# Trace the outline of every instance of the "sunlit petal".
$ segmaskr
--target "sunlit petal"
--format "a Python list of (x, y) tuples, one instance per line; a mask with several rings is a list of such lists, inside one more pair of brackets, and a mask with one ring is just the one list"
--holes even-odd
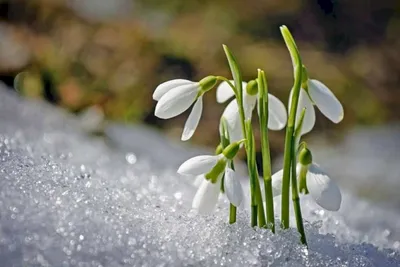
[(202, 97), (199, 97), (192, 109), (192, 110), (185, 124), (181, 139), (183, 141), (185, 141), (191, 138), (195, 131), (197, 127), (200, 120), (202, 114), (202, 110), (203, 106)]
[(196, 176), (196, 177), (193, 183), (193, 184), (195, 187), (199, 187), (202, 182), (205, 178), (204, 175), (200, 175)]
[(283, 169), (282, 171), (282, 169), (272, 175), (272, 185), (273, 195), (274, 197), (277, 196), (281, 195), (282, 189)]
[(334, 94), (329, 90), (330, 89), (318, 80), (309, 80), (308, 84), (309, 88), (309, 93), (311, 97), (320, 111), (330, 120), (335, 123), (339, 123), (343, 119), (344, 113), (343, 108), (341, 104)]
[[(220, 83), (216, 90), (216, 98), (218, 103), (223, 103), (227, 101), (229, 99), (234, 96), (234, 92), (233, 90), (227, 82), (223, 81), (224, 82)], [(233, 83), (233, 81), (230, 82)]]
[(196, 98), (199, 89), (197, 83), (192, 84), (183, 85), (173, 89), (164, 94), (160, 99), (156, 106), (155, 111), (155, 116), (164, 119), (168, 119), (176, 116), (182, 113), (186, 110), (192, 105)]
[(268, 122), (268, 128), (272, 130), (280, 130), (284, 128), (287, 122), (287, 114), (286, 109), (283, 103), (276, 97), (270, 94), (268, 94), (268, 109), (269, 113)]
[(236, 176), (234, 171), (230, 168), (226, 168), (225, 172), (224, 185), (225, 193), (228, 199), (233, 205), (237, 207), (241, 204), (243, 197), (243, 190), (240, 182)]
[(192, 204), (192, 208), (194, 209), (200, 214), (206, 215), (212, 213), (215, 208), (218, 198), (220, 191), (221, 183), (221, 179), (217, 179), (219, 180), (215, 183), (211, 183), (210, 181), (204, 179), (200, 185), (194, 197)]
[(238, 141), (242, 139), (243, 138), (242, 131), (241, 123), (236, 99), (233, 99), (227, 106), (224, 111), (222, 115), (226, 120), (227, 121), (230, 140), (232, 142)]
[[(298, 121), (302, 110), (306, 108), (305, 116), (303, 122), (302, 128), (301, 135), (303, 135), (311, 131), (313, 128), (315, 124), (315, 113), (313, 105), (306, 92), (302, 89), (300, 91), (299, 98), (298, 107), (296, 115), (296, 121)], [(293, 90), (290, 92), (289, 105), (289, 113), (290, 111), (292, 94)]]
[(250, 95), (246, 93), (248, 92), (244, 92), (243, 97), (243, 105), (245, 117), (246, 120), (251, 119), (253, 111), (255, 107), (257, 100), (257, 95)]
[(330, 179), (328, 175), (324, 172), (315, 164), (310, 164), (307, 174), (307, 187), (310, 194), (315, 201), (319, 205), (326, 210), (335, 211), (339, 210), (341, 203), (341, 195), (340, 190), (336, 184)]
[(180, 174), (191, 175), (199, 175), (207, 173), (216, 165), (218, 161), (221, 157), (220, 155), (201, 155), (189, 159), (182, 164), (179, 168), (177, 172)]
[(182, 79), (176, 79), (168, 81), (167, 81), (159, 85), (158, 85), (153, 94), (153, 99), (157, 101), (166, 93), (171, 90), (182, 85), (192, 84), (196, 82), (193, 82), (188, 80)]

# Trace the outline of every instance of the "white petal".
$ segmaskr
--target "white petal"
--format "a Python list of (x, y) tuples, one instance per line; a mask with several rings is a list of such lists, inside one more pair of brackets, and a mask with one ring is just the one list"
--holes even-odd
[(199, 97), (192, 109), (192, 110), (185, 124), (183, 132), (181, 138), (182, 141), (185, 141), (191, 138), (195, 131), (197, 127), (202, 114), (203, 105), (202, 98), (203, 97)]
[(228, 125), (229, 135), (231, 143), (243, 139), (241, 122), (240, 119), (237, 102), (234, 98), (228, 105), (225, 109), (222, 115), (226, 120)]
[[(234, 92), (232, 88), (230, 87), (228, 83), (224, 81), (225, 82), (220, 83), (216, 90), (216, 98), (218, 103), (223, 103), (227, 101), (230, 98), (234, 96)], [(232, 83), (233, 83), (233, 81), (229, 81)]]
[(188, 80), (182, 79), (175, 79), (163, 83), (159, 85), (158, 85), (153, 94), (153, 99), (157, 101), (166, 93), (171, 90), (177, 87), (182, 85), (193, 84), (194, 82)]
[(197, 177), (196, 175), (195, 182), (194, 180), (193, 184), (195, 187), (199, 187), (204, 179), (205, 179), (204, 175), (198, 175)]
[(316, 164), (311, 164), (307, 173), (307, 187), (310, 194), (315, 201), (319, 205), (326, 210), (335, 211), (339, 210), (341, 203), (341, 194), (339, 189), (337, 185), (329, 178), (327, 174), (322, 171)]
[(243, 96), (243, 100), (245, 117), (246, 120), (251, 119), (253, 111), (257, 101), (257, 95), (250, 95), (246, 93), (248, 92), (244, 92)]
[(204, 214), (204, 215), (212, 213), (216, 205), (220, 191), (221, 183), (221, 179), (217, 179), (219, 180), (215, 183), (211, 183), (209, 180), (204, 179), (198, 189), (194, 197), (192, 204), (192, 208), (196, 210), (199, 214)]
[(177, 172), (180, 174), (191, 175), (199, 175), (207, 173), (216, 165), (218, 161), (221, 157), (221, 155), (201, 155), (189, 159), (182, 164), (179, 168)]
[(317, 80), (309, 80), (308, 84), (309, 88), (309, 93), (316, 105), (323, 114), (334, 123), (339, 123), (343, 119), (344, 115), (343, 107), (339, 101), (331, 91), (324, 84)]
[(199, 88), (197, 83), (192, 83), (194, 84), (183, 85), (175, 88), (169, 91), (162, 96), (156, 106), (155, 111), (155, 116), (164, 119), (168, 119), (176, 116), (182, 113), (186, 110), (192, 105), (196, 98)]
[(268, 94), (268, 107), (269, 113), (268, 124), (268, 128), (272, 130), (280, 130), (284, 128), (287, 122), (287, 114), (286, 109), (283, 103), (276, 97), (270, 94)]
[(272, 175), (272, 185), (273, 195), (274, 197), (277, 196), (281, 195), (282, 188), (283, 170), (283, 169), (280, 170)]
[[(302, 128), (301, 135), (305, 134), (311, 131), (315, 124), (315, 111), (313, 105), (306, 92), (302, 89), (300, 91), (299, 98), (298, 107), (296, 115), (296, 121), (298, 122), (301, 112), (305, 107), (306, 109), (305, 116), (303, 122)], [(289, 104), (289, 112), (290, 114), (291, 100), (292, 94), (293, 90), (292, 89), (290, 93)], [(297, 123), (296, 124), (296, 128), (297, 127)]]
[(224, 181), (224, 185), (225, 193), (228, 199), (234, 206), (239, 207), (242, 201), (243, 197), (243, 190), (240, 182), (236, 176), (234, 171), (230, 168), (226, 168), (225, 172)]

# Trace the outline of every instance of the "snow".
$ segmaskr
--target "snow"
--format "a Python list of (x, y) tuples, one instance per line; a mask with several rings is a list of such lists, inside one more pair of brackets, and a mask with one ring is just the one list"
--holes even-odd
[(191, 201), (196, 189), (193, 185), (193, 179), (176, 175), (176, 168), (188, 157), (198, 154), (205, 154), (203, 150), (170, 142), (160, 134), (140, 126), (109, 125), (106, 131), (109, 138), (92, 137), (85, 133), (77, 119), (63, 111), (40, 101), (24, 100), (0, 84), (0, 257), (2, 266), (344, 266), (400, 266), (400, 216), (398, 212), (366, 201), (345, 192), (341, 210), (337, 213), (320, 210), (308, 197), (302, 199), (309, 249), (299, 244), (296, 230), (279, 231), (274, 235), (263, 229), (253, 229), (248, 225), (249, 217), (247, 211), (239, 211), (237, 224), (229, 225), (227, 200), (222, 196), (215, 214), (201, 218), (190, 211)]

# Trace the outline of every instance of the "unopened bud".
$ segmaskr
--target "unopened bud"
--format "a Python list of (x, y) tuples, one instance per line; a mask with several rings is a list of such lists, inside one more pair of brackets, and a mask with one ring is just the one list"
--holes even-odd
[(258, 85), (256, 80), (252, 80), (247, 83), (246, 90), (247, 94), (252, 95), (257, 95), (258, 91)]
[(310, 150), (306, 147), (303, 147), (300, 152), (299, 156), (299, 160), (300, 162), (303, 166), (307, 166), (312, 163), (312, 154)]
[(216, 155), (220, 154), (221, 152), (222, 154), (223, 148), (221, 144), (219, 144), (216, 149), (215, 152)]
[(212, 76), (208, 76), (199, 81), (200, 87), (201, 87), (201, 91), (204, 93), (210, 90), (214, 87), (217, 82), (217, 77), (210, 75)]
[(244, 139), (237, 142), (232, 143), (225, 148), (222, 153), (227, 159), (232, 160), (236, 155), (240, 148), (242, 142), (243, 144), (244, 140)]

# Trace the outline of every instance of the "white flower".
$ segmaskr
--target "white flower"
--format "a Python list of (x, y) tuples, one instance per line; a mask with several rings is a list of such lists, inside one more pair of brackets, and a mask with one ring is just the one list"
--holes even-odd
[(243, 197), (243, 190), (240, 182), (235, 172), (230, 168), (226, 168), (225, 172), (224, 181), (224, 190), (226, 195), (229, 200), (234, 206), (239, 207), (242, 201)]
[(224, 160), (225, 158), (223, 154), (220, 154), (216, 155), (202, 155), (193, 157), (182, 163), (177, 172), (180, 174), (187, 175), (193, 175), (195, 176), (207, 173), (221, 160)]
[[(299, 163), (297, 166), (297, 176), (298, 180), (300, 175), (299, 175), (302, 171), (306, 172), (306, 188), (311, 196), (318, 205), (327, 210), (332, 211), (336, 211), (340, 209), (341, 201), (342, 199), (340, 190), (338, 187), (329, 177), (324, 171), (322, 171), (318, 165), (314, 163), (307, 165), (303, 165)], [(272, 181), (273, 193), (275, 197), (281, 194), (283, 173), (281, 169), (272, 176)], [(299, 186), (301, 185), (301, 181), (298, 182)]]
[(165, 82), (159, 85), (155, 90), (152, 98), (158, 102), (155, 109), (155, 116), (156, 116), (162, 119), (168, 119), (176, 116), (186, 111), (195, 102), (190, 114), (185, 124), (181, 139), (181, 140), (185, 141), (191, 138), (197, 127), (202, 114), (203, 104), (202, 100), (203, 94), (214, 86), (217, 80), (215, 76), (209, 76), (198, 82), (195, 82), (183, 79), (177, 79)]
[[(243, 190), (241, 185), (236, 176), (236, 174), (232, 169), (228, 167), (230, 159), (226, 158), (222, 153), (218, 155), (202, 155), (191, 158), (183, 163), (178, 170), (178, 174), (189, 175), (193, 175), (197, 176), (195, 183), (197, 184), (201, 181), (192, 203), (192, 208), (196, 210), (201, 214), (208, 214), (212, 212), (216, 205), (221, 187), (222, 176), (224, 175), (224, 189), (227, 197), (232, 204), (236, 206), (240, 205), (243, 198)], [(212, 174), (217, 176), (208, 180), (205, 175), (208, 174), (212, 171), (220, 168), (214, 168), (218, 163), (221, 168), (220, 172)]]
[(217, 182), (213, 183), (209, 180), (203, 179), (193, 199), (192, 206), (192, 208), (198, 212), (199, 214), (203, 214), (206, 215), (212, 213), (215, 208), (219, 195), (221, 187), (221, 177), (218, 177), (218, 178)]
[[(343, 119), (344, 115), (343, 107), (339, 101), (331, 91), (322, 82), (313, 79), (309, 79), (307, 84), (308, 86), (308, 91), (300, 89), (299, 101), (296, 115), (297, 121), (303, 108), (306, 108), (306, 110), (301, 133), (302, 135), (311, 131), (314, 126), (315, 122), (315, 111), (313, 105), (316, 105), (323, 115), (335, 123), (339, 123)], [(289, 101), (289, 113), (290, 111), (292, 92), (291, 90)]]
[[(272, 130), (280, 130), (284, 128), (286, 124), (287, 120), (287, 113), (284, 105), (279, 99), (272, 95), (268, 94), (269, 113), (268, 122), (268, 128)], [(224, 111), (222, 116), (225, 118), (228, 124), (230, 137), (231, 141), (235, 141), (239, 140), (243, 138), (239, 113), (238, 107), (236, 99), (233, 99), (227, 106)], [(246, 89), (247, 83), (244, 81), (242, 85), (243, 89), (243, 99), (245, 118), (250, 119), (253, 111), (255, 107), (258, 100), (258, 95), (252, 95), (248, 94)], [(222, 82), (218, 87), (216, 97), (218, 103), (222, 103), (234, 96), (234, 92), (227, 82)]]

